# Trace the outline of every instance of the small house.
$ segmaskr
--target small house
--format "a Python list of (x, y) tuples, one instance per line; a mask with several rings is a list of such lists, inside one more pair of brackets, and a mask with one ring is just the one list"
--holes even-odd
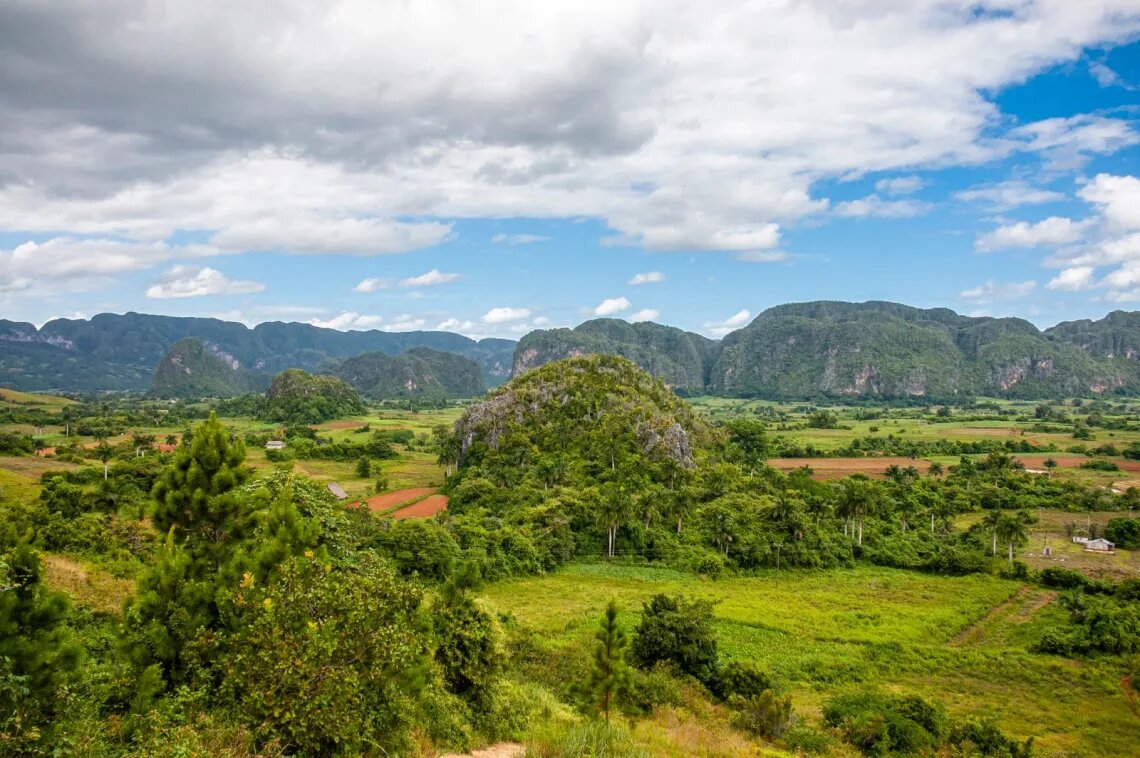
[(1097, 539), (1090, 540), (1085, 543), (1085, 550), (1090, 552), (1113, 553), (1115, 546), (1113, 542), (1103, 538), (1099, 538)]
[(328, 490), (339, 500), (344, 500), (348, 498), (348, 495), (342, 487), (338, 483), (332, 482), (327, 485)]
[(1089, 542), (1089, 538), (1085, 536), (1074, 535), (1072, 538), (1072, 543), (1077, 544), (1085, 545)]
[(285, 441), (275, 440), (269, 440), (265, 445), (265, 450), (281, 450), (285, 449), (286, 445)]

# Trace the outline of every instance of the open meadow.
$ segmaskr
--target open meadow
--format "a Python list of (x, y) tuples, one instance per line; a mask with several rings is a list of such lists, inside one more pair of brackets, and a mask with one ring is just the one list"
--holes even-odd
[(571, 566), (547, 576), (498, 582), (487, 587), (483, 596), (498, 612), (510, 614), (521, 628), (534, 633), (542, 652), (535, 668), (547, 666), (551, 683), (585, 665), (597, 618), (611, 597), (621, 606), (620, 623), (631, 631), (645, 600), (659, 592), (712, 600), (722, 657), (757, 663), (791, 693), (797, 714), (818, 723), (822, 704), (835, 694), (869, 687), (941, 701), (956, 716), (993, 716), (1009, 734), (1035, 738), (1036, 756), (1134, 756), (1140, 741), (1140, 722), (1134, 700), (1122, 688), (1118, 666), (1095, 659), (1076, 661), (1026, 651), (1060, 615), (1051, 591), (988, 576), (941, 577), (883, 568), (808, 572), (794, 571), (712, 581), (665, 569), (596, 564)]

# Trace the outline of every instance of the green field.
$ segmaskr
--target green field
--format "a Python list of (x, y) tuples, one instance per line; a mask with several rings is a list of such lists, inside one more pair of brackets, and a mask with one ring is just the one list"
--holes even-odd
[(1134, 755), (1140, 740), (1140, 723), (1121, 687), (1119, 663), (1108, 660), (1077, 661), (1026, 652), (1048, 623), (1055, 623), (1065, 614), (1050, 602), (1053, 593), (989, 576), (939, 577), (882, 568), (792, 573), (711, 581), (668, 570), (607, 565), (580, 565), (543, 577), (502, 582), (488, 587), (484, 596), (498, 611), (512, 614), (523, 628), (538, 633), (552, 658), (583, 659), (599, 615), (610, 597), (622, 606), (621, 622), (632, 630), (642, 602), (655, 593), (681, 593), (714, 601), (722, 658), (751, 660), (770, 671), (792, 696), (798, 714), (816, 723), (822, 703), (835, 694), (866, 687), (919, 695), (941, 701), (957, 716), (993, 716), (1009, 734), (1036, 738), (1038, 756)]

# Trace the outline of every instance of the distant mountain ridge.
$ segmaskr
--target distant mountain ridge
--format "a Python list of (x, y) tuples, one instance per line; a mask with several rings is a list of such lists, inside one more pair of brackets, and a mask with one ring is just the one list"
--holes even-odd
[(458, 334), (437, 331), (387, 332), (377, 330), (343, 332), (300, 323), (267, 322), (253, 328), (217, 319), (131, 314), (100, 314), (88, 319), (55, 319), (38, 329), (29, 323), (0, 320), (0, 384), (22, 390), (148, 390), (157, 365), (175, 343), (184, 338), (198, 338), (210, 353), (247, 371), (271, 376), (290, 367), (312, 371), (331, 360), (348, 358), (372, 352), (398, 354), (415, 347), (426, 347), (469, 357), (480, 364), (487, 385), (499, 384), (509, 377), (515, 341), (499, 339), (474, 340)]
[(269, 384), (270, 376), (243, 370), (232, 357), (216, 354), (206, 347), (199, 338), (182, 338), (173, 345), (156, 367), (150, 389), (151, 393), (160, 397), (188, 398), (215, 397), (224, 398), (266, 389)]
[(776, 306), (759, 314), (751, 323), (716, 342), (698, 335), (650, 323), (634, 324), (605, 319), (587, 322), (574, 329), (543, 330), (525, 335), (515, 351), (514, 368), (516, 374), (560, 358), (604, 352), (625, 356), (680, 391), (779, 399), (883, 397), (923, 397), (947, 400), (979, 394), (1028, 398), (1109, 393), (1140, 393), (1140, 313), (1112, 312), (1102, 320), (1067, 322), (1043, 331), (1023, 319), (962, 316), (947, 308), (922, 309), (896, 303), (817, 301)]
[(437, 357), (426, 363), (409, 356), (398, 370), (382, 359), (347, 362), (370, 353), (397, 355), (421, 348), (462, 356), (480, 364), (483, 382), (490, 386), (557, 359), (592, 354), (614, 354), (626, 357), (679, 391), (777, 399), (925, 397), (937, 401), (982, 394), (1032, 398), (1098, 394), (1140, 394), (1140, 312), (1115, 311), (1098, 320), (1070, 321), (1042, 330), (1022, 319), (962, 316), (947, 308), (922, 309), (896, 303), (819, 301), (776, 306), (759, 314), (751, 323), (719, 340), (652, 322), (630, 323), (615, 319), (594, 319), (571, 329), (537, 330), (517, 342), (498, 339), (475, 340), (449, 332), (342, 332), (299, 323), (265, 323), (253, 328), (222, 320), (129, 314), (101, 314), (89, 320), (57, 319), (38, 329), (32, 324), (0, 320), (0, 385), (22, 390), (148, 390), (160, 363), (177, 341), (191, 337), (201, 341), (201, 352), (184, 353), (183, 360), (200, 361), (207, 383), (235, 378), (217, 370), (217, 361), (260, 385), (283, 369), (327, 370), (346, 364), (364, 369), (359, 381), (376, 380), (365, 393), (384, 383), (385, 393), (410, 380), (418, 389), (428, 375), (434, 391), (462, 394), (474, 386), (469, 366)]
[(482, 395), (486, 390), (480, 366), (473, 360), (460, 355), (417, 346), (395, 356), (377, 352), (352, 357), (333, 365), (325, 366), (325, 370), (337, 376), (367, 397), (378, 399), (402, 397), (467, 398)]

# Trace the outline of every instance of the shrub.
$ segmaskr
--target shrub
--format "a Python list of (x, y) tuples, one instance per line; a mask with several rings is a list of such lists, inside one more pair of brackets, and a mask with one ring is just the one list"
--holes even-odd
[(1140, 519), (1122, 518), (1114, 518), (1109, 521), (1105, 529), (1105, 537), (1119, 547), (1127, 549), (1133, 549), (1140, 548)]
[(970, 719), (954, 727), (950, 735), (950, 742), (958, 748), (961, 753), (966, 755), (1005, 756), (1009, 758), (1029, 758), (1032, 752), (1033, 738), (1029, 738), (1022, 744), (1009, 737), (991, 720), (980, 720)]
[(838, 696), (824, 706), (824, 716), (827, 724), (840, 730), (846, 740), (867, 754), (874, 755), (895, 752), (919, 752), (936, 748), (944, 742), (948, 723), (941, 705), (932, 704), (917, 696), (901, 696), (885, 695), (871, 691), (865, 691)]
[(625, 704), (640, 712), (649, 712), (660, 706), (680, 706), (683, 701), (683, 685), (668, 664), (660, 663), (647, 671), (634, 668), (632, 684)]
[(726, 700), (733, 696), (748, 698), (760, 695), (766, 690), (774, 689), (772, 682), (768, 674), (750, 662), (731, 661), (719, 670), (715, 678), (708, 683), (711, 691), (719, 698)]
[(825, 733), (812, 727), (802, 724), (794, 724), (784, 735), (784, 743), (790, 749), (799, 753), (820, 754), (831, 750), (833, 740)]
[(790, 696), (778, 696), (772, 689), (766, 689), (761, 694), (744, 697), (735, 694), (729, 698), (728, 704), (735, 712), (734, 723), (744, 730), (767, 739), (775, 739), (783, 735), (792, 722), (792, 704)]
[(640, 668), (650, 668), (660, 662), (672, 662), (680, 670), (704, 682), (711, 681), (717, 670), (717, 646), (712, 618), (712, 605), (709, 601), (688, 600), (681, 596), (672, 597), (657, 593), (644, 605), (641, 619), (635, 630), (630, 650), (632, 659)]
[(1040, 574), (1040, 580), (1046, 587), (1062, 589), (1068, 589), (1080, 587), (1084, 587), (1087, 581), (1083, 574), (1079, 572), (1059, 567), (1046, 567)]
[(1118, 465), (1114, 462), (1100, 459), (1086, 461), (1081, 463), (1079, 468), (1101, 471), (1115, 472), (1120, 470)]

